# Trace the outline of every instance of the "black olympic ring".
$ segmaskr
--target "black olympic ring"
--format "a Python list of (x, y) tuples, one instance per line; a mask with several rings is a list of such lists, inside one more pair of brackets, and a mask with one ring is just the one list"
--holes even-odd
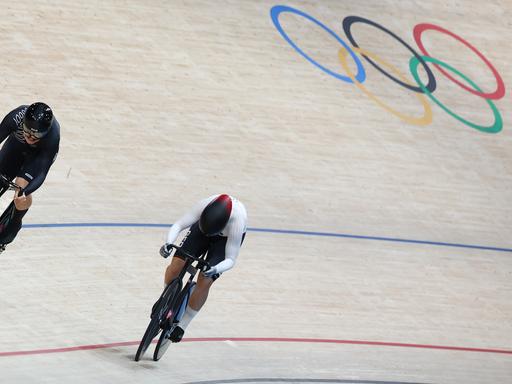
[[(348, 16), (343, 21), (343, 28), (347, 37), (353, 46), (359, 48), (351, 33), (351, 25), (357, 22), (371, 25), (379, 29), (388, 34), (398, 41), (414, 54), (426, 71), (428, 76), (428, 83), (425, 88), (430, 92), (433, 92), (436, 88), (436, 81), (434, 75), (421, 56), (409, 45), (399, 37), (386, 28), (375, 22), (358, 16)], [(420, 93), (424, 93), (421, 87), (410, 85), (396, 78), (384, 70), (365, 55), (362, 55), (370, 64), (391, 80), (408, 89)]]

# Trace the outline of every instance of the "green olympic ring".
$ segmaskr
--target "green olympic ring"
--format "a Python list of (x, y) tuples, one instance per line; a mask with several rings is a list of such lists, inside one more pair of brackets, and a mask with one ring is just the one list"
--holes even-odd
[[(429, 97), (440, 107), (446, 112), (453, 117), (464, 124), (479, 131), (489, 133), (497, 133), (501, 131), (503, 127), (503, 121), (500, 113), (493, 102), (489, 99), (486, 100), (494, 114), (495, 121), (492, 126), (482, 126), (471, 122), (454, 113), (443, 104), (435, 97), (432, 94), (420, 80), (417, 69), (420, 62), (416, 57), (412, 57), (409, 63), (410, 70), (414, 78), (425, 94)], [(451, 66), (435, 58), (427, 56), (422, 56), (423, 61), (431, 62), (445, 68), (457, 75), (471, 85), (477, 92), (482, 92), (481, 88), (465, 75)]]

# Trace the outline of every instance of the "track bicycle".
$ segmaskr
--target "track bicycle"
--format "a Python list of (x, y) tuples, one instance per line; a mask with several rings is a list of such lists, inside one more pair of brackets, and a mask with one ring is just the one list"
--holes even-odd
[[(176, 245), (169, 246), (179, 252), (185, 259), (185, 264), (177, 277), (170, 282), (164, 289), (160, 297), (154, 305), (152, 309), (150, 322), (141, 340), (135, 356), (135, 361), (139, 361), (143, 356), (154, 338), (160, 333), (153, 356), (153, 361), (158, 361), (164, 354), (168, 348), (171, 342), (169, 336), (178, 324), (188, 304), (188, 301), (196, 283), (194, 278), (198, 271), (204, 271), (211, 267), (204, 258), (205, 254), (198, 258), (189, 254)], [(187, 273), (189, 276), (185, 285), (183, 285), (183, 279)]]

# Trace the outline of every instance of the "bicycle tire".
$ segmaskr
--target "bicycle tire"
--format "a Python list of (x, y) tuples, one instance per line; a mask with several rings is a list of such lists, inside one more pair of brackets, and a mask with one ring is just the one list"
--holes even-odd
[(171, 341), (170, 339), (165, 336), (168, 331), (172, 332), (173, 328), (167, 329), (167, 326), (161, 333), (158, 341), (155, 348), (153, 356), (153, 360), (155, 361), (159, 361), (163, 356), (172, 342)]
[[(167, 286), (159, 299), (157, 305), (152, 314), (150, 322), (142, 338), (136, 353), (135, 356), (135, 361), (139, 361), (143, 356), (154, 338), (158, 335), (162, 323), (164, 323), (166, 319), (164, 317), (170, 304), (172, 304), (177, 291), (181, 288), (181, 282), (176, 279)], [(153, 316), (153, 314), (157, 314), (157, 316)]]
[(160, 328), (159, 323), (159, 318), (152, 318), (142, 338), (136, 353), (134, 361), (139, 361), (143, 356), (153, 339), (158, 333)]

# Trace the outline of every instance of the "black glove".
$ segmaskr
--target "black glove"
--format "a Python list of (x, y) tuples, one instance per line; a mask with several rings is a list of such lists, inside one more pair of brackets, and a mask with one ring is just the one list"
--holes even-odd
[(160, 255), (164, 258), (166, 258), (170, 256), (173, 248), (172, 249), (171, 244), (164, 244), (160, 249)]

